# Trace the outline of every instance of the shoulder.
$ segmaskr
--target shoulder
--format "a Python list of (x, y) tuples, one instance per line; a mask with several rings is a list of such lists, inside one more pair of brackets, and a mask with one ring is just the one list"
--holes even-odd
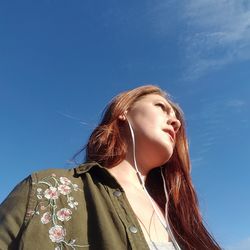
[(50, 169), (43, 170), (35, 172), (34, 172), (30, 175), (32, 187), (36, 189), (39, 186), (47, 187), (48, 188), (53, 187), (57, 187), (57, 188), (61, 185), (73, 186), (75, 182), (78, 186), (81, 182), (80, 178), (78, 178), (75, 174), (75, 170), (74, 168), (70, 169), (60, 169), (52, 168)]
[(60, 177), (74, 178), (75, 174), (74, 175), (75, 171), (74, 168), (67, 169), (59, 168), (50, 168), (48, 169), (36, 171), (32, 173), (31, 172), (31, 177), (33, 181), (39, 180), (42, 179), (53, 176)]
[(75, 183), (79, 185), (82, 183), (82, 178), (80, 178), (81, 176), (82, 175), (90, 171), (93, 167), (98, 166), (98, 168), (102, 168), (96, 163), (91, 162), (93, 163), (84, 163), (74, 167), (66, 169), (62, 168), (51, 168), (43, 170), (33, 172), (30, 176), (32, 185), (36, 184), (41, 183), (45, 184), (45, 182), (52, 181), (57, 186), (61, 184), (64, 184), (69, 185)]
[(49, 200), (60, 200), (64, 197), (68, 197), (69, 193), (71, 195), (77, 191), (82, 190), (82, 180), (75, 172), (75, 168), (67, 169), (56, 169), (48, 169), (32, 173), (31, 176), (32, 191), (31, 194), (36, 200), (36, 206), (42, 199)]
[(80, 176), (88, 172), (92, 169), (95, 168), (103, 169), (104, 168), (97, 163), (95, 162), (86, 162), (88, 163), (83, 163), (74, 167), (66, 169), (67, 168), (51, 168), (34, 172), (31, 175), (32, 180), (34, 181), (43, 179), (49, 177), (61, 178), (62, 181), (63, 177), (68, 178), (71, 180), (77, 181), (77, 178), (78, 180)]
[[(0, 206), (0, 231), (4, 232), (0, 237), (0, 249), (6, 249), (15, 241), (18, 247), (19, 237), (23, 237), (25, 231), (30, 233), (44, 227), (52, 236), (55, 226), (61, 230), (62, 226), (59, 222), (65, 223), (70, 219), (72, 214), (77, 214), (73, 217), (77, 220), (78, 216), (81, 216), (81, 210), (77, 210), (78, 205), (81, 207), (84, 201), (83, 185), (83, 181), (80, 174), (75, 173), (77, 169), (83, 171), (84, 164), (81, 168), (61, 169), (52, 168), (34, 172), (18, 184)], [(69, 228), (71, 224), (66, 229), (70, 232)]]

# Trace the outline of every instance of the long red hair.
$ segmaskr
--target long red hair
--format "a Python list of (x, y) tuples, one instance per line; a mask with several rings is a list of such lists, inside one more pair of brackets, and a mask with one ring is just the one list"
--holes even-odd
[[(86, 161), (90, 162), (94, 161), (107, 168), (115, 166), (119, 164), (126, 157), (127, 147), (124, 136), (124, 123), (119, 118), (124, 112), (129, 110), (133, 105), (137, 101), (143, 96), (151, 94), (157, 94), (165, 98), (172, 106), (175, 111), (177, 119), (181, 121), (181, 126), (177, 134), (174, 152), (170, 160), (163, 166), (165, 173), (165, 178), (169, 197), (168, 208), (168, 217), (171, 228), (177, 241), (181, 248), (187, 250), (191, 249), (204, 250), (202, 249), (216, 250), (221, 249), (218, 244), (204, 226), (199, 209), (197, 196), (193, 186), (190, 173), (191, 167), (183, 113), (178, 105), (172, 102), (166, 92), (162, 91), (159, 87), (152, 85), (146, 85), (121, 93), (113, 99), (105, 109), (101, 122), (94, 130), (91, 135), (86, 146)], [(149, 192), (161, 208), (164, 210), (166, 201), (161, 178), (159, 168), (154, 168), (148, 175), (146, 181), (146, 186)]]

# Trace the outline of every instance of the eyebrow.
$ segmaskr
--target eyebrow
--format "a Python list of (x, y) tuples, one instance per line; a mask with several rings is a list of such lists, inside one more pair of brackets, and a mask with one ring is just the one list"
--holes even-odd
[(166, 100), (158, 99), (154, 100), (157, 101), (159, 101), (163, 103), (164, 103), (164, 106), (165, 104), (167, 108), (169, 112), (169, 113), (173, 113), (175, 116), (176, 118), (176, 113), (174, 109), (170, 103)]

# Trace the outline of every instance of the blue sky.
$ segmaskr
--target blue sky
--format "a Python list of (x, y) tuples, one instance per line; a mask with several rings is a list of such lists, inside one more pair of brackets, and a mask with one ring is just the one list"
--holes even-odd
[(192, 166), (192, 177), (199, 196), (202, 213), (209, 229), (224, 248), (228, 250), (243, 250), (250, 249), (250, 203), (249, 199), (250, 155), (250, 82), (250, 2), (241, 0), (186, 0), (180, 1), (166, 0), (122, 1), (58, 0), (25, 1), (1, 1), (0, 6), (0, 112), (1, 116), (0, 131), (0, 160), (1, 170), (0, 181), (1, 185), (0, 202), (4, 199), (15, 185), (33, 171), (54, 167), (71, 167), (70, 159), (86, 141), (91, 131), (95, 127), (106, 104), (112, 97), (121, 91), (145, 84), (153, 83), (168, 91), (184, 110), (189, 138)]

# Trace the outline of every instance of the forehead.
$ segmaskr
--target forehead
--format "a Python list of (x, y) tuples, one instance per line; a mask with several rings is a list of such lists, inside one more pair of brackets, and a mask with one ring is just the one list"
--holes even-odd
[(160, 102), (164, 104), (169, 111), (171, 113), (175, 116), (176, 114), (174, 113), (176, 113), (174, 109), (167, 99), (167, 98), (164, 97), (158, 94), (149, 94), (144, 96), (143, 96), (138, 99), (134, 104), (133, 106), (141, 105), (149, 103), (153, 103)]
[(148, 102), (161, 101), (165, 104), (170, 106), (171, 108), (171, 106), (167, 99), (164, 97), (158, 94), (149, 94), (144, 96), (143, 96), (139, 98), (136, 102), (136, 103), (143, 102)]

